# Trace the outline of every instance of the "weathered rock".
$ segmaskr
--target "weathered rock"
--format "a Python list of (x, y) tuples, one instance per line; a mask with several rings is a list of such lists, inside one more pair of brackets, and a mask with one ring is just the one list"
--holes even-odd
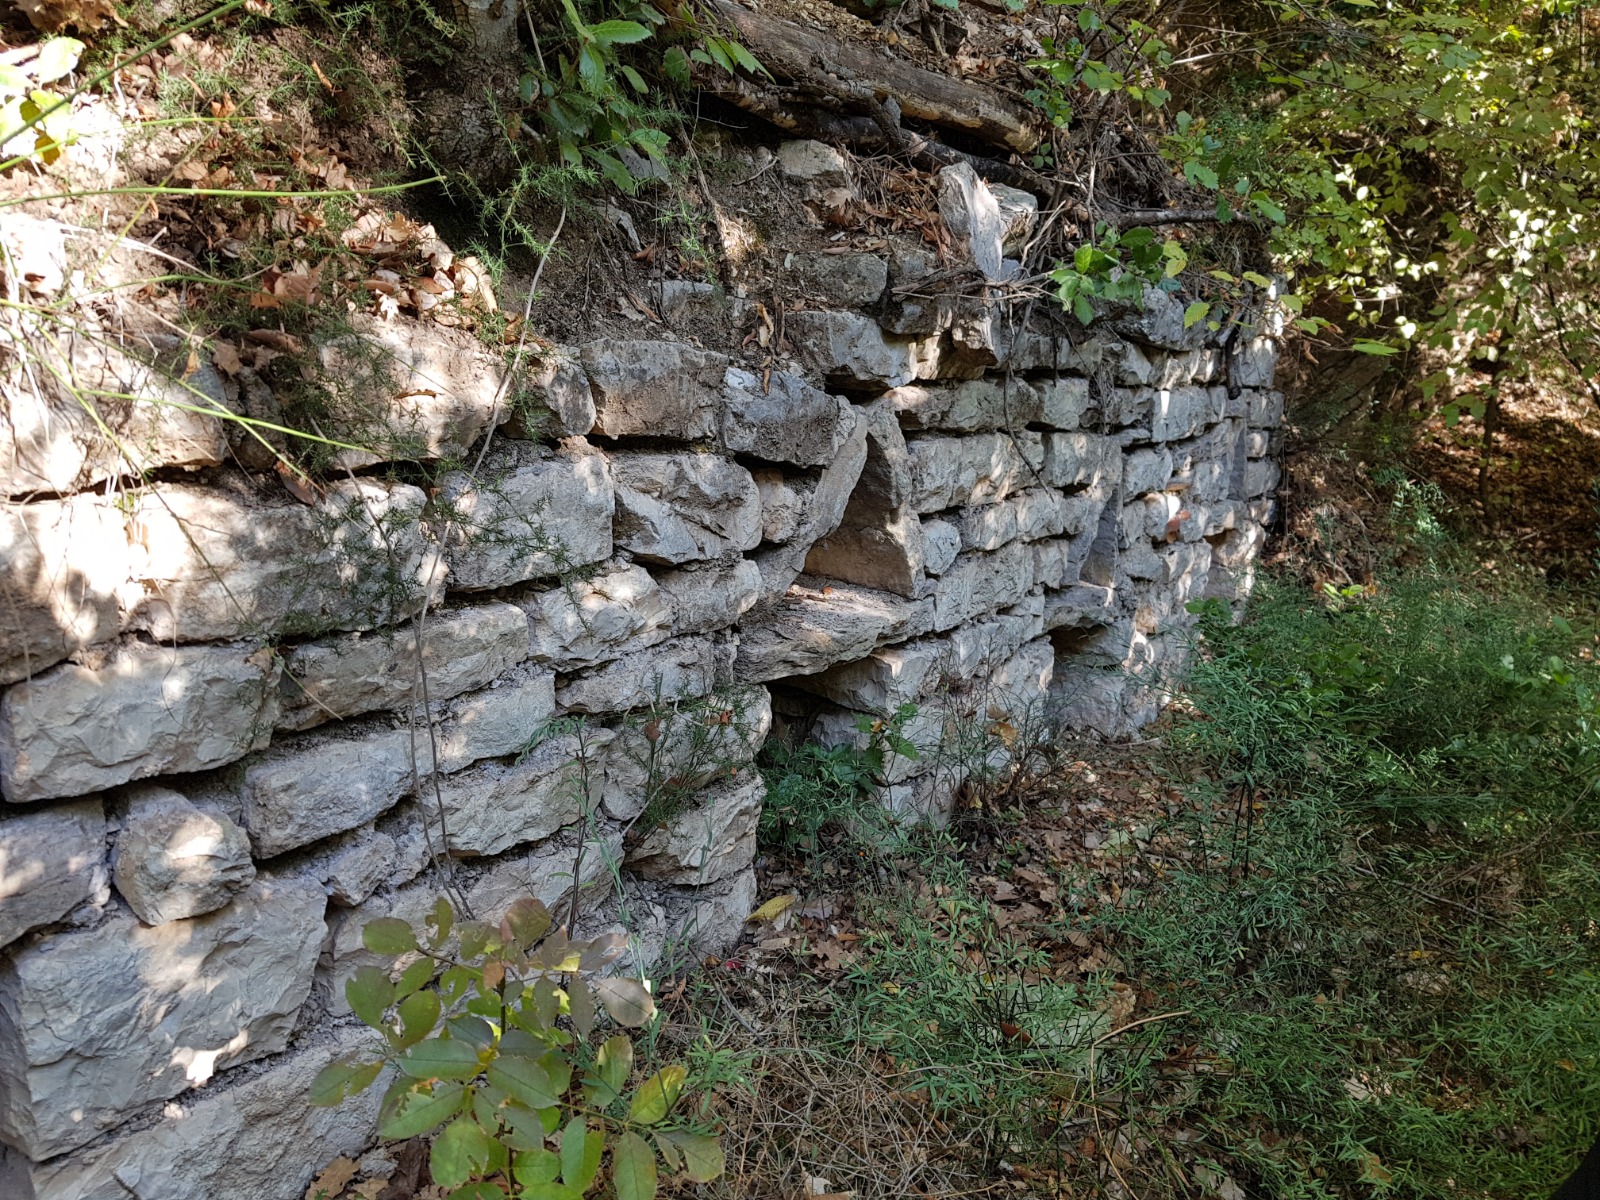
[(718, 881), (750, 866), (755, 855), (755, 834), (765, 790), (759, 773), (747, 770), (745, 777), (711, 789), (697, 798), (693, 806), (677, 813), (662, 825), (647, 832), (626, 854), (625, 862), (630, 870), (643, 878), (670, 883), (701, 885)]
[(1276, 491), (1281, 478), (1281, 470), (1276, 462), (1265, 459), (1251, 459), (1246, 465), (1242, 486), (1243, 494), (1247, 499), (1267, 495)]
[(1260, 335), (1247, 339), (1241, 336), (1236, 338), (1230, 365), (1231, 379), (1236, 386), (1247, 388), (1271, 388), (1275, 370), (1278, 350), (1276, 341), (1269, 336)]
[(270, 653), (247, 646), (181, 647), (131, 645), (114, 655), (102, 669), (66, 664), (8, 690), (0, 700), (0, 788), (11, 802), (83, 794), (162, 773), (201, 770), (230, 762), (267, 743), (276, 713), (279, 666)]
[(753, 471), (753, 477), (756, 482), (762, 510), (762, 540), (776, 545), (791, 541), (800, 530), (816, 487), (816, 480), (807, 475), (787, 475), (779, 469), (770, 468)]
[(659, 574), (656, 581), (672, 614), (672, 629), (679, 634), (710, 632), (733, 626), (759, 599), (761, 591), (761, 572), (754, 560), (742, 559), (730, 566), (704, 565)]
[(1037, 216), (1039, 201), (1032, 193), (1002, 184), (990, 182), (986, 185), (997, 201), (1003, 232), (1002, 249), (1004, 253), (1015, 254), (1020, 251), (1031, 233)]
[(850, 309), (868, 307), (881, 297), (888, 283), (888, 263), (881, 257), (870, 253), (847, 252), (838, 254), (822, 253), (793, 255), (788, 265), (791, 278), (803, 294), (826, 301), (825, 306)]
[(837, 663), (860, 658), (880, 643), (903, 640), (929, 630), (934, 610), (926, 601), (909, 601), (891, 594), (847, 585), (829, 585), (814, 579), (807, 585), (797, 585), (778, 603), (751, 614), (742, 625), (733, 674), (742, 682), (765, 682), (790, 676), (813, 674)]
[[(529, 747), (554, 714), (555, 701), (554, 675), (547, 671), (525, 669), (521, 674), (499, 681), (490, 688), (458, 698), (444, 707), (433, 740), (440, 772), (454, 772), (483, 759), (519, 753)], [(420, 765), (426, 769), (427, 758)]]
[(608, 437), (639, 435), (697, 441), (717, 436), (717, 416), (727, 357), (674, 342), (604, 340), (586, 344), (579, 350), (593, 390), (596, 433)]
[(10, 1200), (292, 1200), (304, 1193), (314, 1176), (337, 1156), (357, 1156), (372, 1139), (385, 1081), (333, 1108), (314, 1107), (305, 1102), (317, 1073), (333, 1059), (350, 1054), (372, 1054), (375, 1036), (364, 1028), (337, 1030), (313, 1048), (286, 1058), (230, 1089), (209, 1089), (192, 1102), (172, 1106), (157, 1124), (74, 1157), (35, 1164), (10, 1151), (0, 1162), (0, 1191)]
[(761, 575), (760, 603), (770, 603), (783, 595), (804, 568), (809, 551), (816, 541), (838, 529), (863, 472), (869, 450), (869, 421), (858, 412), (854, 430), (835, 459), (814, 478), (791, 481), (789, 485), (804, 505), (780, 546), (762, 548), (753, 556)]
[(1247, 409), (1247, 424), (1252, 428), (1275, 428), (1282, 423), (1285, 407), (1285, 399), (1282, 392), (1275, 391), (1259, 392), (1249, 393)]
[(315, 381), (321, 392), (325, 436), (362, 448), (335, 451), (336, 467), (354, 469), (388, 461), (460, 458), (492, 426), (504, 421), (509, 411), (500, 392), (504, 366), (472, 334), (431, 323), (398, 325), (357, 313), (350, 332), (316, 348), (321, 370)]
[(912, 486), (910, 503), (917, 513), (929, 513), (956, 506), (992, 503), (1031, 483), (1044, 463), (1044, 448), (1040, 433), (1023, 429), (1015, 434), (993, 433), (961, 437), (927, 436), (908, 440)]
[(531, 634), (531, 658), (564, 671), (612, 660), (633, 649), (654, 645), (671, 635), (675, 610), (645, 568), (633, 565), (617, 565), (584, 579), (574, 579), (555, 589), (538, 594), (522, 602)]
[(676, 279), (663, 279), (650, 293), (650, 297), (658, 301), (660, 314), (668, 324), (675, 325), (691, 322), (725, 320), (732, 315), (734, 307), (721, 285), (696, 281)]
[[(417, 628), (414, 624), (401, 629), (349, 635), (326, 642), (302, 644), (285, 652), (285, 669), (280, 685), (279, 729), (302, 730), (326, 721), (383, 709), (404, 710), (418, 698)], [(430, 614), (424, 626), (422, 663), (430, 701), (438, 702), (486, 684), (529, 654), (529, 621), (521, 610), (510, 604), (488, 604)]]
[(962, 547), (961, 532), (957, 525), (935, 518), (924, 517), (921, 521), (923, 532), (925, 569), (929, 575), (940, 575), (951, 566)]
[(598, 755), (612, 738), (608, 730), (588, 730), (583, 740), (567, 734), (541, 743), (524, 758), (512, 764), (489, 763), (440, 780), (440, 791), (450, 852), (465, 856), (496, 855), (522, 843), (542, 841), (598, 807), (602, 775), (597, 761), (590, 766), (588, 793), (585, 789), (581, 754)]
[[(945, 752), (957, 750), (959, 743), (959, 722), (949, 705), (938, 698), (930, 698), (919, 704), (913, 714), (900, 727), (898, 735), (915, 748), (916, 754), (904, 754), (891, 747), (883, 747), (883, 768), (874, 775), (880, 784), (893, 786), (936, 768)], [(818, 714), (809, 729), (808, 737), (824, 746), (848, 745), (862, 752), (873, 746), (872, 723), (885, 713), (860, 712), (843, 708), (829, 708)]]
[(1203, 321), (1186, 326), (1183, 316), (1188, 302), (1153, 286), (1145, 285), (1140, 306), (1120, 313), (1112, 319), (1111, 326), (1117, 333), (1132, 341), (1161, 350), (1185, 352), (1202, 345), (1210, 333)]
[(993, 553), (969, 552), (960, 555), (951, 569), (938, 579), (933, 592), (934, 609), (933, 628), (939, 631), (951, 629), (967, 620), (1016, 603), (1032, 589), (1033, 555), (1026, 543), (1015, 542)]
[(1136, 497), (1146, 493), (1158, 491), (1166, 487), (1172, 475), (1173, 465), (1171, 452), (1163, 447), (1134, 450), (1124, 460), (1123, 492), (1125, 496)]
[(253, 883), (256, 874), (246, 833), (226, 816), (197, 808), (184, 796), (169, 789), (151, 786), (138, 789), (130, 798), (115, 843), (113, 876), (117, 889), (137, 917), (148, 926), (202, 915), (220, 908)]
[(1043, 399), (1040, 391), (1023, 379), (984, 378), (948, 385), (910, 385), (894, 389), (888, 395), (904, 429), (918, 431), (987, 432), (1006, 429), (1020, 430), (1027, 425), (1039, 422), (1044, 418)]
[(530, 358), (519, 388), (510, 399), (510, 416), (505, 430), (510, 436), (535, 439), (543, 437), (584, 436), (593, 430), (596, 418), (595, 403), (589, 379), (575, 351), (569, 348), (558, 347)]
[(38, 674), (81, 648), (117, 634), (125, 623), (121, 601), (131, 568), (123, 515), (114, 498), (81, 494), (64, 500), (50, 500), (27, 504), (0, 503), (0, 615), (0, 684)]
[(720, 433), (721, 447), (729, 453), (747, 455), (769, 461), (808, 466), (824, 465), (832, 461), (854, 430), (854, 417), (848, 401), (813, 388), (794, 375), (776, 371), (762, 377), (740, 368), (727, 369)]
[(97, 798), (21, 812), (0, 821), (0, 947), (29, 931), (60, 920), (82, 903), (103, 903), (106, 897), (105, 828), (103, 805)]
[(1120, 456), (1115, 438), (1079, 431), (1064, 433), (1052, 433), (1044, 436), (1044, 459), (1041, 474), (1045, 482), (1052, 487), (1071, 489), (1096, 488), (1103, 484), (1114, 485), (1121, 468)]
[(350, 478), (329, 484), (325, 498), (309, 507), (280, 492), (281, 499), (255, 495), (248, 480), (228, 477), (229, 490), (165, 484), (133, 495), (128, 525), (133, 552), (133, 579), (142, 593), (134, 621), (159, 641), (206, 640), (277, 633), (302, 634), (334, 629), (367, 629), (407, 617), (443, 585), (443, 572), (437, 551), (427, 542), (421, 522), (425, 496), (418, 487)]
[(970, 164), (963, 162), (942, 168), (939, 173), (939, 210), (946, 228), (958, 244), (964, 243), (983, 276), (991, 282), (1001, 282), (1010, 275), (1003, 267), (1003, 245), (1011, 222), (1002, 217), (998, 201)]
[(802, 363), (839, 389), (877, 392), (910, 383), (919, 378), (933, 378), (937, 371), (937, 341), (888, 336), (876, 321), (852, 312), (805, 310), (787, 315), (786, 333)]
[(396, 803), (411, 788), (413, 776), (413, 734), (416, 770), (424, 773), (428, 759), (427, 731), (382, 729), (354, 737), (311, 736), (283, 741), (245, 769), (240, 789), (243, 822), (257, 856), (265, 858), (365, 824)]
[(873, 651), (863, 658), (833, 666), (819, 674), (807, 676), (794, 681), (800, 686), (857, 712), (880, 715), (892, 712), (902, 704), (915, 703), (937, 686), (949, 656), (949, 645), (944, 639), (924, 639)]
[(1068, 517), (1065, 497), (1058, 491), (1046, 488), (1034, 488), (1011, 496), (997, 503), (965, 509), (958, 518), (962, 550), (992, 550), (1018, 539), (1029, 541), (1056, 536), (1065, 530)]
[(1032, 595), (992, 617), (967, 623), (951, 631), (943, 640), (947, 650), (943, 671), (947, 681), (968, 685), (982, 685), (992, 678), (1002, 665), (1018, 653), (1025, 644), (1043, 635), (1045, 600), (1042, 595)]
[(663, 701), (698, 698), (709, 694), (727, 678), (730, 647), (706, 637), (683, 637), (644, 650), (628, 658), (564, 680), (557, 689), (557, 699), (563, 710), (586, 713), (622, 712)]
[(1173, 389), (1160, 389), (1155, 392), (1151, 417), (1151, 435), (1157, 442), (1170, 442), (1193, 436), (1209, 426), (1223, 419), (1227, 398), (1226, 390), (1222, 388), (1185, 387)]
[(139, 1103), (170, 1097), (210, 1079), (216, 1071), (283, 1050), (308, 992), (324, 932), (322, 889), (308, 880), (259, 880), (225, 908), (202, 917), (147, 927), (130, 917), (114, 919), (95, 928), (56, 935), (21, 949), (0, 970), (0, 1133), (6, 1141), (36, 1161), (82, 1145), (129, 1118)]
[(308, 875), (320, 879), (330, 899), (336, 904), (348, 907), (361, 903), (383, 884), (394, 878), (399, 867), (400, 847), (394, 837), (369, 827), (354, 831), (334, 840), (329, 846), (300, 868)]
[(815, 140), (792, 140), (781, 143), (778, 152), (779, 169), (789, 178), (826, 187), (845, 187), (850, 185), (849, 171), (843, 155), (836, 148)]
[(617, 543), (648, 562), (676, 564), (752, 549), (761, 541), (760, 496), (749, 470), (728, 459), (712, 454), (681, 453), (669, 454), (621, 452), (614, 455), (611, 464), (616, 483), (617, 508), (614, 534)]
[(604, 457), (579, 437), (564, 441), (557, 452), (529, 442), (496, 446), (475, 478), (456, 471), (442, 480), (439, 502), (442, 522), (446, 525), (451, 587), (480, 591), (561, 573), (608, 558), (612, 552), (613, 487)]
[(1080, 377), (1068, 376), (1056, 379), (1041, 381), (1035, 385), (1040, 397), (1040, 423), (1055, 429), (1069, 431), (1078, 429), (1093, 408), (1088, 380)]
[[(676, 794), (686, 794), (753, 762), (772, 725), (771, 696), (765, 687), (724, 687), (697, 703), (673, 706), (625, 721), (601, 758), (603, 770), (602, 800), (607, 814), (617, 821), (632, 821), (652, 797), (668, 789)], [(647, 736), (646, 728), (654, 728), (655, 742)]]

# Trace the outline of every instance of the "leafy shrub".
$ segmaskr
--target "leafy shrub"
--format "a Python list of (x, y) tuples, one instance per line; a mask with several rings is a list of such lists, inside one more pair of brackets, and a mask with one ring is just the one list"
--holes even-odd
[(363, 944), (373, 953), (396, 956), (394, 971), (364, 965), (345, 984), (352, 1012), (384, 1037), (379, 1056), (342, 1058), (326, 1067), (312, 1084), (312, 1103), (330, 1107), (373, 1086), (388, 1067), (395, 1073), (382, 1102), (378, 1133), (391, 1140), (432, 1134), (431, 1178), (455, 1200), (579, 1200), (607, 1181), (616, 1200), (651, 1200), (658, 1186), (658, 1163), (702, 1183), (721, 1174), (723, 1163), (719, 1141), (685, 1121), (679, 1112), (689, 1080), (685, 1066), (667, 1064), (633, 1087), (635, 1043), (623, 1032), (592, 1046), (602, 1009), (618, 1027), (648, 1026), (656, 1010), (647, 988), (634, 979), (594, 976), (622, 955), (623, 937), (614, 933), (586, 942), (572, 942), (537, 899), (514, 902), (497, 926), (473, 920), (458, 921), (450, 901), (441, 896), (420, 931), (399, 918), (379, 918), (363, 927)]

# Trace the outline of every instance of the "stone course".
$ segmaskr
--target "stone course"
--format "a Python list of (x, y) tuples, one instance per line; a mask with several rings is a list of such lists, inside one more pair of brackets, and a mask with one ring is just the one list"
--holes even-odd
[[(899, 283), (936, 274), (930, 254), (897, 236), (881, 251), (794, 252), (781, 345), (733, 335), (711, 345), (638, 335), (540, 347), (508, 384), (503, 361), (462, 334), (415, 324), (366, 325), (317, 352), (348, 380), (384, 380), (368, 410), (330, 394), (330, 421), (360, 445), (303, 501), (207, 414), (160, 420), (161, 354), (98, 365), (150, 401), (128, 407), (152, 480), (111, 500), (91, 486), (130, 467), (81, 431), (25, 412), (0, 451), (9, 496), (0, 505), (0, 1147), (0, 1196), (39, 1200), (298, 1200), (318, 1166), (370, 1143), (378, 1091), (340, 1110), (309, 1109), (304, 1094), (318, 1067), (353, 1044), (342, 981), (367, 962), (359, 927), (380, 914), (421, 919), (446, 870), (483, 917), (526, 894), (576, 910), (586, 931), (627, 920), (636, 965), (724, 949), (758, 901), (753, 863), (763, 787), (753, 760), (771, 732), (865, 746), (862, 726), (911, 704), (903, 732), (919, 753), (889, 756), (880, 776), (882, 803), (905, 820), (945, 821), (966, 781), (1008, 768), (1011, 743), (1052, 723), (1124, 736), (1160, 712), (1159, 676), (1182, 665), (1192, 598), (1246, 595), (1281, 485), (1274, 330), (1183, 328), (1183, 303), (1161, 293), (1085, 328), (1041, 313), (1024, 329), (987, 293), (902, 295)], [(1038, 214), (1030, 198), (953, 168), (939, 188), (957, 259), (973, 278), (1005, 279)], [(722, 329), (750, 316), (759, 292), (666, 279), (661, 307), (687, 331), (714, 305)], [(778, 173), (812, 201), (853, 187), (848, 161), (827, 146), (786, 143)], [(260, 377), (222, 381), (203, 363), (191, 384), (250, 411), (276, 402)]]

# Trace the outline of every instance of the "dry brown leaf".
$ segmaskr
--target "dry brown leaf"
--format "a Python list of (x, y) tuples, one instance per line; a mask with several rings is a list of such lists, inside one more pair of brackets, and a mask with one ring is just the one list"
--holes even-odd
[(337, 1197), (355, 1177), (358, 1171), (357, 1164), (351, 1159), (342, 1156), (335, 1159), (317, 1175), (308, 1188), (304, 1200), (328, 1200), (333, 1197)]
[(43, 32), (54, 33), (70, 26), (82, 31), (98, 29), (109, 20), (123, 26), (110, 0), (13, 0), (13, 5), (27, 17), (34, 28)]
[(214, 345), (212, 354), (213, 360), (218, 370), (231, 377), (237, 376), (243, 368), (243, 364), (237, 348), (233, 344), (225, 342), (221, 342)]

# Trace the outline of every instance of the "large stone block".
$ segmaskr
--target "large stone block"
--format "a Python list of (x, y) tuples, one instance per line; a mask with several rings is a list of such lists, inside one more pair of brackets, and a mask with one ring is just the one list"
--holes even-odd
[(417, 772), (424, 772), (429, 759), (427, 730), (382, 729), (355, 736), (332, 737), (316, 735), (284, 741), (245, 769), (240, 788), (243, 821), (257, 856), (266, 858), (363, 825), (394, 805), (412, 786), (414, 761)]
[[(765, 687), (724, 687), (697, 703), (672, 706), (651, 714), (648, 720), (625, 720), (601, 758), (603, 771), (602, 800), (607, 815), (622, 822), (634, 819), (655, 794), (690, 792), (753, 762), (772, 727), (771, 695)], [(654, 742), (646, 733), (653, 729)]]
[(742, 559), (731, 565), (698, 565), (679, 570), (660, 573), (657, 578), (661, 593), (672, 614), (673, 630), (679, 634), (710, 632), (733, 626), (759, 599), (761, 592), (761, 573), (757, 563), (748, 559)]
[(933, 378), (937, 371), (938, 352), (937, 339), (923, 340), (888, 336), (876, 321), (852, 312), (808, 310), (788, 314), (785, 335), (795, 347), (797, 358), (834, 388), (877, 392), (904, 385), (920, 378)]
[(923, 532), (925, 570), (930, 575), (940, 575), (951, 566), (962, 547), (961, 531), (956, 524), (935, 518), (923, 517), (921, 521)]
[(541, 743), (523, 759), (511, 764), (489, 763), (443, 778), (439, 784), (449, 851), (462, 856), (494, 856), (523, 843), (542, 841), (598, 807), (603, 776), (597, 758), (591, 761), (587, 793), (581, 754), (600, 755), (613, 736), (608, 730), (587, 730), (583, 740), (568, 734)]
[(608, 558), (612, 552), (613, 487), (604, 457), (581, 438), (571, 438), (554, 452), (534, 443), (510, 443), (494, 448), (476, 477), (456, 471), (443, 479), (438, 503), (440, 523), (446, 525), (451, 587), (472, 590), (493, 589), (532, 579), (554, 576)]
[(1129, 453), (1124, 460), (1123, 493), (1126, 497), (1132, 498), (1159, 491), (1166, 487), (1173, 474), (1173, 457), (1171, 451), (1164, 447), (1137, 449)]
[(396, 324), (357, 314), (350, 332), (316, 348), (321, 369), (315, 381), (324, 412), (320, 420), (327, 437), (361, 448), (335, 451), (334, 462), (337, 467), (355, 469), (386, 461), (460, 458), (492, 426), (503, 422), (510, 411), (501, 392), (504, 364), (470, 333), (429, 322)]
[(726, 374), (719, 444), (729, 453), (804, 466), (820, 466), (831, 462), (854, 430), (854, 419), (849, 401), (815, 389), (796, 376), (776, 370), (760, 377), (741, 368), (729, 368)]
[(1077, 490), (1115, 484), (1120, 470), (1120, 453), (1116, 440), (1110, 437), (1081, 431), (1050, 433), (1044, 437), (1044, 462), (1041, 473), (1046, 483), (1053, 487)]
[(793, 255), (788, 264), (789, 276), (804, 295), (823, 300), (824, 307), (850, 309), (864, 308), (876, 302), (882, 295), (888, 283), (888, 265), (885, 259), (875, 254), (848, 251), (840, 253), (814, 253)]
[(133, 1116), (138, 1105), (176, 1095), (208, 1080), (219, 1070), (283, 1050), (308, 992), (324, 933), (324, 891), (310, 880), (260, 880), (225, 908), (202, 917), (147, 928), (129, 916), (42, 940), (18, 951), (0, 970), (0, 1138), (36, 1161), (83, 1145)]
[(721, 391), (728, 362), (726, 356), (673, 342), (606, 340), (588, 343), (579, 349), (592, 386), (595, 410), (595, 432), (606, 437), (637, 436), (668, 437), (690, 441), (708, 440), (716, 436)]
[(896, 646), (874, 650), (861, 659), (836, 665), (820, 673), (795, 680), (798, 685), (859, 713), (882, 714), (891, 712), (903, 704), (916, 702), (940, 683), (949, 654), (949, 645), (944, 639), (923, 639)]
[(272, 498), (254, 493), (252, 482), (229, 476), (226, 489), (160, 485), (133, 495), (129, 522), (133, 579), (142, 593), (135, 621), (159, 641), (206, 640), (279, 633), (302, 634), (334, 629), (364, 629), (395, 622), (419, 609), (425, 598), (443, 586), (443, 569), (423, 530), (424, 493), (417, 487), (350, 478), (330, 484), (323, 499), (308, 506), (281, 492)]
[(118, 892), (145, 925), (158, 925), (215, 911), (253, 883), (256, 874), (246, 833), (225, 815), (201, 810), (178, 792), (154, 786), (140, 789), (130, 798), (115, 841), (114, 878)]
[(592, 577), (570, 580), (562, 586), (521, 601), (531, 635), (531, 658), (563, 672), (611, 660), (633, 649), (651, 646), (672, 634), (674, 607), (645, 568), (634, 565), (603, 567)]
[(1044, 409), (1042, 391), (1023, 379), (984, 378), (952, 384), (938, 385), (910, 385), (893, 389), (888, 396), (904, 429), (916, 431), (942, 431), (968, 433), (1021, 428), (1044, 420)]
[(908, 440), (911, 483), (910, 505), (919, 513), (929, 513), (956, 506), (992, 503), (1033, 482), (1044, 463), (1044, 449), (1040, 433), (1024, 429), (1013, 435), (1001, 432), (960, 437), (926, 436)]
[[(792, 492), (799, 509), (792, 521), (786, 515), (776, 523), (776, 531), (784, 534), (781, 545), (763, 547), (752, 556), (761, 574), (761, 602), (770, 603), (783, 595), (804, 568), (808, 553), (817, 540), (837, 530), (853, 498), (869, 455), (869, 420), (857, 409), (854, 429), (833, 461), (814, 476), (789, 477), (776, 486), (768, 476), (767, 493), (775, 493), (786, 508), (791, 503), (787, 493)], [(767, 531), (766, 511), (763, 507), (763, 535)]]
[(965, 509), (957, 519), (962, 549), (992, 550), (1015, 540), (1031, 541), (1057, 536), (1065, 531), (1069, 518), (1068, 497), (1053, 489), (1035, 488), (1011, 496), (997, 503)]
[(8, 689), (0, 699), (0, 788), (11, 802), (84, 794), (157, 774), (200, 770), (228, 763), (267, 743), (276, 714), (279, 665), (270, 653), (246, 646), (186, 647), (131, 645), (118, 652), (100, 669), (68, 664)]
[(632, 654), (627, 658), (563, 680), (557, 691), (557, 701), (564, 710), (585, 713), (621, 712), (665, 701), (696, 698), (707, 695), (727, 679), (731, 646), (707, 637), (682, 637)]
[(553, 347), (544, 352), (530, 355), (520, 381), (511, 398), (511, 415), (505, 431), (512, 436), (532, 438), (588, 435), (593, 430), (596, 418), (595, 404), (589, 379), (574, 351), (561, 347)]
[(939, 172), (940, 189), (938, 201), (942, 222), (958, 244), (963, 244), (986, 280), (997, 283), (1009, 277), (1015, 269), (1006, 270), (1002, 248), (1010, 226), (1009, 220), (1003, 217), (996, 197), (970, 164), (963, 162), (942, 168)]
[(299, 1200), (315, 1175), (337, 1156), (358, 1157), (371, 1142), (386, 1081), (334, 1108), (312, 1107), (305, 1101), (317, 1073), (336, 1057), (374, 1051), (375, 1034), (363, 1027), (337, 1030), (311, 1048), (287, 1058), (231, 1088), (210, 1089), (182, 1105), (172, 1105), (155, 1124), (84, 1153), (37, 1164), (12, 1151), (0, 1158), (0, 1192), (10, 1200)]
[(102, 902), (106, 899), (105, 828), (103, 806), (99, 798), (62, 805), (19, 812), (0, 821), (0, 947), (10, 943), (27, 931), (59, 921), (80, 904)]
[(1015, 542), (992, 553), (966, 552), (959, 556), (951, 569), (938, 579), (933, 591), (933, 629), (940, 631), (948, 630), (968, 620), (1014, 604), (1023, 598), (1033, 587), (1033, 554), (1027, 543)]
[(1146, 285), (1139, 305), (1114, 317), (1110, 324), (1117, 333), (1133, 342), (1163, 350), (1186, 352), (1201, 346), (1210, 334), (1204, 321), (1185, 325), (1184, 316), (1186, 302), (1154, 286)]
[(123, 627), (124, 613), (121, 603), (129, 575), (129, 550), (123, 515), (114, 499), (93, 494), (26, 504), (0, 503), (0, 650), (0, 683), (9, 683), (43, 671), (83, 647), (115, 635)]
[[(403, 710), (420, 696), (417, 654), (418, 629), (414, 624), (399, 629), (349, 635), (328, 641), (301, 645), (285, 651), (285, 669), (280, 685), (279, 729), (303, 730), (326, 721), (384, 709)], [(487, 604), (430, 614), (423, 629), (421, 670), (425, 671), (429, 700), (438, 702), (486, 684), (529, 655), (529, 621), (520, 609), (510, 604)]]
[(733, 461), (713, 454), (619, 452), (612, 458), (617, 504), (615, 535), (617, 543), (648, 562), (672, 565), (753, 549), (761, 539), (760, 495), (750, 472)]
[(746, 770), (733, 780), (707, 790), (686, 808), (646, 834), (626, 852), (625, 862), (629, 870), (641, 877), (667, 883), (702, 885), (718, 881), (752, 865), (756, 846), (756, 830), (765, 790), (759, 773)]
[(1196, 435), (1209, 426), (1223, 419), (1227, 401), (1227, 389), (1194, 387), (1155, 390), (1152, 405), (1150, 433), (1157, 442), (1171, 442)]
[(848, 585), (832, 585), (817, 579), (806, 579), (775, 604), (752, 613), (741, 626), (738, 652), (734, 666), (735, 679), (754, 683), (817, 673), (837, 663), (861, 658), (879, 644), (900, 641), (928, 631), (933, 619), (933, 606), (927, 601), (911, 601), (892, 594)]
[(494, 686), (456, 699), (443, 707), (432, 742), (439, 771), (446, 773), (454, 772), (483, 759), (515, 754), (526, 749), (554, 715), (555, 701), (554, 675), (547, 671), (527, 669), (517, 675), (497, 682)]

